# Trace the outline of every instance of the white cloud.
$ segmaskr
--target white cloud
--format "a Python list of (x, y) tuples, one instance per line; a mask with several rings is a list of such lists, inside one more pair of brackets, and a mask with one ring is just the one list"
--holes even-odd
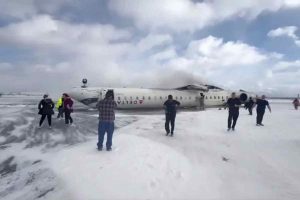
[(120, 1), (110, 1), (110, 5), (111, 9), (122, 15), (133, 19), (138, 27), (148, 29), (169, 28), (176, 31), (188, 30), (191, 31), (195, 30), (195, 28), (201, 28), (207, 24), (213, 17), (213, 12), (210, 6), (206, 3), (194, 3), (190, 1), (176, 0), (155, 0), (149, 1), (145, 0), (137, 1)]
[(13, 66), (9, 63), (0, 63), (0, 71), (5, 71), (13, 69)]
[(208, 37), (197, 41), (192, 41), (189, 45), (186, 54), (187, 58), (195, 59), (200, 63), (208, 67), (212, 66), (214, 67), (231, 66), (240, 66), (245, 65), (258, 64), (263, 61), (267, 59), (267, 56), (261, 53), (254, 47), (238, 41), (236, 42), (229, 41), (224, 43), (222, 39), (213, 37), (212, 35)]
[(47, 13), (49, 14), (54, 13), (60, 9), (62, 7), (67, 4), (73, 3), (77, 0), (50, 0), (52, 1), (46, 0), (0, 0), (1, 10), (0, 14), (0, 18), (4, 18), (23, 19), (27, 19), (33, 17), (38, 14), (41, 13)]
[(141, 51), (146, 51), (158, 46), (167, 45), (171, 44), (173, 41), (172, 36), (167, 34), (150, 34), (143, 38), (138, 42), (137, 47)]
[(300, 5), (300, 1), (298, 0), (286, 0), (284, 1), (285, 5), (285, 6), (290, 7), (298, 7)]
[(298, 38), (295, 33), (296, 32), (298, 28), (294, 26), (287, 26), (285, 27), (280, 27), (276, 29), (269, 31), (268, 35), (269, 37), (273, 37), (286, 36), (291, 38), (296, 39)]
[[(15, 69), (13, 73), (7, 70), (0, 74), (0, 76), (4, 82), (9, 72), (11, 78), (16, 84), (11, 84), (7, 89), (19, 88), (21, 90), (29, 86), (33, 89), (42, 88), (46, 86), (53, 89), (64, 88), (70, 88), (72, 83), (79, 81), (82, 77), (87, 76), (101, 83), (110, 82), (119, 83), (120, 77), (114, 76), (106, 76), (103, 74), (117, 71), (120, 69), (117, 63), (122, 60), (122, 56), (127, 55), (134, 46), (130, 44), (122, 41), (130, 39), (131, 35), (128, 31), (124, 30), (118, 29), (111, 25), (91, 24), (89, 25), (68, 23), (56, 20), (49, 16), (45, 15), (33, 17), (34, 18), (12, 24), (0, 28), (0, 45), (8, 46), (15, 49), (26, 50), (31, 56), (29, 60), (16, 60), (13, 65)], [(21, 82), (21, 77), (27, 77), (27, 83), (18, 85), (17, 83)]]
[(265, 76), (259, 80), (259, 90), (266, 92), (268, 87), (273, 89), (269, 91), (272, 96), (283, 96), (283, 95), (292, 97), (299, 93), (300, 84), (298, 80), (298, 78), (300, 75), (300, 60), (290, 61), (279, 60), (279, 61), (275, 63), (265, 71)]
[(164, 50), (151, 56), (150, 55), (150, 59), (156, 62), (164, 61), (172, 59), (177, 57), (177, 53), (176, 53), (175, 49), (171, 48)]
[[(223, 86), (231, 87), (235, 89), (246, 89), (255, 90), (259, 81), (261, 87), (268, 87), (273, 84), (275, 88), (287, 88), (295, 83), (291, 82), (297, 80), (294, 74), (279, 72), (276, 67), (276, 63), (284, 62), (282, 55), (273, 52), (267, 53), (255, 47), (240, 41), (225, 41), (221, 38), (210, 36), (197, 40), (192, 40), (185, 49), (176, 50), (175, 45), (177, 41), (169, 34), (150, 33), (144, 37), (138, 40), (127, 30), (117, 28), (111, 25), (93, 24), (88, 25), (69, 23), (54, 19), (47, 15), (40, 15), (21, 21), (0, 28), (0, 45), (7, 46), (11, 48), (24, 50), (31, 55), (30, 59), (4, 63), (0, 64), (0, 85), (6, 85), (5, 90), (23, 90), (27, 88), (39, 90), (44, 90), (48, 92), (62, 90), (66, 91), (75, 85), (79, 85), (82, 78), (87, 77), (91, 85), (110, 86), (116, 86), (175, 87), (185, 84), (197, 83), (208, 80)], [(271, 67), (274, 62), (276, 68)], [(281, 70), (286, 71), (285, 67)]]
[(5, 27), (0, 27), (0, 43), (14, 43), (14, 45), (37, 46), (41, 47), (45, 46), (48, 48), (60, 46), (62, 48), (70, 46), (74, 46), (83, 45), (88, 42), (91, 43), (100, 43), (107, 42), (120, 39), (125, 39), (131, 36), (128, 31), (119, 30), (110, 25), (94, 25), (72, 24), (56, 20), (51, 17), (47, 15), (40, 15), (42, 16), (37, 16), (29, 20), (17, 23), (11, 24)]
[(300, 60), (297, 60), (293, 61), (281, 61), (277, 63), (276, 64), (273, 68), (273, 71), (276, 73), (281, 73), (300, 72)]
[(298, 36), (296, 34), (297, 29), (298, 31), (298, 27), (294, 26), (288, 26), (284, 27), (280, 27), (276, 29), (274, 29), (268, 32), (268, 36), (271, 37), (281, 37), (283, 36), (291, 38), (295, 43), (296, 45), (300, 46), (300, 40)]
[(154, 0), (150, 1), (146, 0), (111, 0), (109, 5), (111, 9), (119, 14), (119, 15), (127, 17), (133, 20), (137, 27), (148, 30), (156, 30), (165, 29), (177, 32), (188, 31), (192, 32), (225, 20), (238, 16), (247, 19), (252, 19), (256, 17), (264, 11), (277, 11), (280, 9), (286, 9), (300, 6), (300, 2), (296, 0), (233, 0), (229, 1), (227, 0), (205, 1), (197, 2), (190, 0)]

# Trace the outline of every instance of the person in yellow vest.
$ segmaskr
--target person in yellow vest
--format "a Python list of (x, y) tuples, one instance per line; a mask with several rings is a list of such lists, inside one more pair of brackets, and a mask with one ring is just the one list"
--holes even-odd
[(64, 118), (63, 113), (64, 113), (64, 109), (63, 104), (64, 106), (63, 101), (64, 103), (64, 98), (62, 97), (60, 98), (59, 98), (56, 104), (56, 109), (57, 107), (58, 113), (57, 118)]

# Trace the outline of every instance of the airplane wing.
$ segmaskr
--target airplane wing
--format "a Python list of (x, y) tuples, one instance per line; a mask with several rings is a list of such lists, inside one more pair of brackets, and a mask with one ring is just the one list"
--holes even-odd
[(178, 90), (197, 90), (204, 91), (208, 91), (208, 87), (203, 85), (187, 85), (182, 87), (176, 88), (174, 89)]

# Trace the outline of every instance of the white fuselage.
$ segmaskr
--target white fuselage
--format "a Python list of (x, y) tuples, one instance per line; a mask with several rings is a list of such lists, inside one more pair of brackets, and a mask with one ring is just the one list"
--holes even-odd
[(104, 98), (107, 91), (112, 90), (114, 94), (114, 98), (118, 105), (118, 109), (133, 109), (156, 108), (162, 108), (164, 103), (167, 99), (168, 95), (172, 95), (174, 99), (180, 102), (182, 107), (196, 107), (200, 106), (201, 92), (204, 96), (204, 105), (207, 107), (224, 105), (230, 95), (231, 91), (221, 90), (210, 90), (206, 91), (196, 90), (188, 90), (166, 89), (155, 89), (133, 88), (105, 88), (89, 87), (85, 88), (79, 87), (73, 89), (70, 93), (71, 97), (80, 102), (91, 107), (95, 107), (98, 101)]

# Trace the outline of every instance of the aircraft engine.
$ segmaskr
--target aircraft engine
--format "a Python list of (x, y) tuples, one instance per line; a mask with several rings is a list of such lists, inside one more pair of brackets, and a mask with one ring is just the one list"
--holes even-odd
[(82, 79), (82, 81), (83, 85), (80, 87), (85, 88), (87, 87), (87, 82), (88, 82), (86, 78)]
[(240, 100), (243, 102), (247, 101), (248, 97), (249, 96), (245, 93), (241, 93), (240, 96)]

